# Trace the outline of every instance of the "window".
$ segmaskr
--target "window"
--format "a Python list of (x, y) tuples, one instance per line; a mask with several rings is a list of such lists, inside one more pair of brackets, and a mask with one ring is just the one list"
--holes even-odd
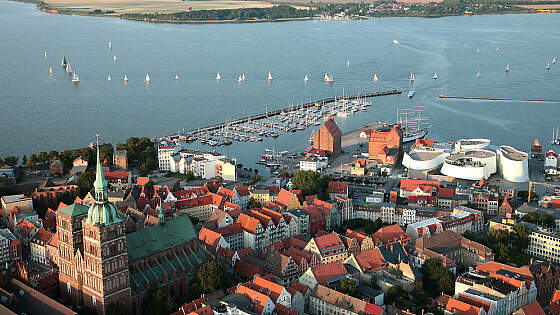
[(70, 282), (67, 282), (67, 292), (70, 293), (71, 293), (71, 286)]

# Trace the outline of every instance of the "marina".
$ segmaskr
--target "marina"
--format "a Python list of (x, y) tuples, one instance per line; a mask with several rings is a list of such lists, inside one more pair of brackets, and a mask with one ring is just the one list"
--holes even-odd
[(266, 112), (193, 130), (179, 132), (169, 137), (173, 139), (178, 139), (184, 142), (191, 142), (200, 141), (200, 143), (212, 146), (229, 145), (234, 141), (245, 142), (258, 142), (267, 137), (277, 138), (282, 133), (301, 131), (311, 126), (320, 126), (326, 117), (333, 116), (345, 118), (357, 112), (365, 112), (373, 104), (365, 99), (381, 96), (401, 94), (402, 90), (393, 90), (339, 97), (335, 97), (297, 105), (290, 105), (289, 107), (268, 112), (268, 107)]

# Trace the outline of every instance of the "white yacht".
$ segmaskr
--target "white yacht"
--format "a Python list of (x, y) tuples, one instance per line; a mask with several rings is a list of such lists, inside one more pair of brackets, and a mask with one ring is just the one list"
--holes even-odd
[(150, 83), (150, 79), (149, 74), (146, 74), (145, 81), (146, 83)]
[(221, 78), (221, 76), (219, 72), (218, 72), (216, 76), (216, 80), (220, 80)]
[(416, 91), (413, 90), (409, 91), (408, 96), (408, 98), (412, 98), (415, 94), (415, 92)]
[(434, 73), (433, 79), (435, 80), (438, 79), (437, 73)]

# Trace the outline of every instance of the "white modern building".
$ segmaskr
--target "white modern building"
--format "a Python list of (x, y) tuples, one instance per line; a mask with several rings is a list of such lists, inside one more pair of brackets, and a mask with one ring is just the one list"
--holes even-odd
[(476, 149), (483, 149), (487, 148), (490, 144), (490, 140), (488, 139), (482, 139), (479, 138), (475, 139), (462, 139), (458, 140), (455, 144), (455, 150), (458, 151), (462, 151)]
[(172, 160), (172, 155), (178, 151), (180, 149), (178, 145), (174, 144), (163, 143), (158, 146), (158, 157), (159, 169), (162, 171), (169, 171)]
[(483, 179), (487, 179), (490, 175), (495, 173), (497, 169), (496, 162), (496, 153), (488, 150), (480, 149), (470, 149), (465, 151), (459, 151), (452, 154), (446, 158), (442, 167), (441, 173), (450, 177), (468, 180), (473, 180), (477, 181)]
[(306, 156), (304, 159), (300, 160), (300, 170), (309, 170), (317, 172), (325, 168), (328, 164), (328, 158), (324, 157), (319, 157), (311, 155), (310, 156)]
[(409, 152), (404, 154), (402, 164), (410, 170), (429, 171), (437, 168), (443, 164), (447, 156), (449, 156), (449, 153), (441, 151), (421, 150), (412, 150)]
[(500, 173), (504, 179), (513, 182), (525, 182), (529, 180), (528, 173), (528, 154), (524, 152), (518, 150), (510, 146), (500, 146), (498, 150), (498, 166)]

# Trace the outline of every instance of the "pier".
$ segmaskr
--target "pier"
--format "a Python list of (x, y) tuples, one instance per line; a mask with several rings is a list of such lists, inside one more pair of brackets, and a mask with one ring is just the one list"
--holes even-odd
[(556, 103), (560, 103), (560, 100), (555, 100), (533, 99), (511, 98), (501, 98), (479, 97), (468, 97), (452, 96), (448, 96), (440, 95), (439, 99), (448, 99), (469, 100), (477, 100), (498, 101), (504, 101), (525, 102), (543, 102)]
[(347, 96), (334, 97), (293, 106), (290, 107), (253, 115), (226, 122), (216, 124), (205, 127), (179, 133), (171, 135), (170, 138), (174, 139), (178, 138), (187, 137), (194, 135), (207, 134), (225, 128), (229, 128), (249, 122), (254, 122), (259, 120), (273, 118), (282, 115), (288, 115), (296, 111), (304, 111), (310, 109), (322, 108), (336, 102), (345, 101), (347, 102), (355, 100), (359, 100), (381, 96), (400, 94), (403, 92), (398, 89), (392, 90)]

